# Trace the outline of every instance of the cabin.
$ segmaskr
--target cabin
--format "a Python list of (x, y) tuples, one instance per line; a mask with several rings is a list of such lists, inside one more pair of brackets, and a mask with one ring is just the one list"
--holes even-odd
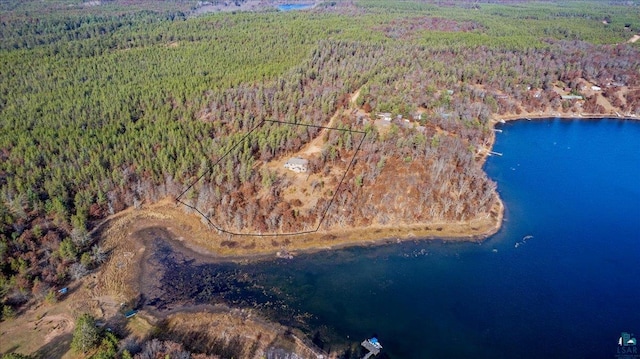
[(583, 100), (583, 96), (577, 95), (563, 95), (560, 97), (564, 100)]
[(359, 125), (365, 125), (369, 123), (369, 119), (365, 115), (359, 114), (356, 118), (356, 124)]
[(390, 122), (392, 117), (391, 113), (379, 113), (377, 116), (383, 120), (389, 122)]
[(288, 160), (284, 165), (285, 168), (297, 173), (301, 173), (309, 171), (308, 170), (308, 160), (306, 159), (301, 158), (297, 157), (293, 157)]
[(394, 123), (400, 127), (410, 129), (408, 128), (413, 128), (414, 126), (411, 122), (410, 120), (406, 119), (402, 120), (398, 120), (391, 122)]

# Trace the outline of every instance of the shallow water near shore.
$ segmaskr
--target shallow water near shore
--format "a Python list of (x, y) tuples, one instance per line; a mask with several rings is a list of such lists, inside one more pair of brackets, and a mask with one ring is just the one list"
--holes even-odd
[[(280, 259), (249, 264), (201, 264), (166, 256), (166, 249), (156, 251), (169, 269), (160, 280), (165, 288), (174, 287), (172, 299), (161, 293), (147, 302), (160, 307), (163, 302), (182, 301), (194, 304), (224, 302), (261, 308), (287, 324), (299, 324), (313, 333), (318, 328), (324, 328), (320, 338), (326, 346), (357, 342), (376, 333), (384, 347), (383, 351), (389, 358), (616, 358), (620, 332), (640, 333), (640, 122), (613, 120), (555, 120), (511, 121), (502, 126), (493, 150), (504, 155), (490, 157), (485, 166), (488, 175), (496, 181), (506, 208), (504, 225), (499, 232), (481, 244), (435, 241), (416, 241), (368, 248), (362, 247), (300, 255), (291, 260)], [(188, 283), (192, 277), (198, 288), (184, 285), (182, 290), (174, 290), (177, 283)]]

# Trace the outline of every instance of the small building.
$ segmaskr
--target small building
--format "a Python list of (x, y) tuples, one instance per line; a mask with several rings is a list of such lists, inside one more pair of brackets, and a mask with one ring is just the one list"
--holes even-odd
[(392, 117), (391, 113), (378, 113), (378, 115), (377, 116), (383, 120), (389, 122), (391, 121), (391, 117)]
[(591, 86), (591, 90), (594, 91), (601, 91), (602, 89), (601, 87), (597, 86)]
[(365, 115), (361, 114), (358, 114), (356, 118), (356, 124), (359, 125), (366, 125), (371, 121), (369, 117)]
[(577, 95), (563, 95), (561, 96), (563, 100), (583, 100), (583, 96)]
[(137, 310), (131, 310), (129, 311), (124, 314), (127, 319), (134, 317), (138, 312)]
[(285, 168), (298, 173), (307, 172), (308, 170), (308, 160), (306, 159), (301, 158), (297, 157), (293, 157), (288, 160), (284, 165)]
[(406, 119), (405, 120), (401, 120), (393, 121), (391, 122), (393, 123), (400, 127), (404, 128), (409, 129), (414, 127), (414, 125), (410, 120)]

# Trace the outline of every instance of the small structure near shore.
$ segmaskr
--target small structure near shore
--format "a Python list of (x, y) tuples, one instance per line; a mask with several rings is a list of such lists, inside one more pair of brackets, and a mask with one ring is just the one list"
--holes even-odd
[(390, 113), (379, 113), (378, 112), (377, 117), (383, 120), (384, 121), (390, 122), (392, 118), (392, 114)]
[(361, 345), (366, 349), (369, 351), (362, 359), (368, 359), (372, 356), (379, 354), (381, 349), (382, 349), (382, 345), (381, 345), (376, 337), (372, 337), (371, 339), (367, 339), (362, 342)]
[(124, 312), (125, 318), (129, 319), (135, 316), (138, 312), (137, 310), (131, 310), (129, 311), (125, 313)]
[(285, 249), (281, 249), (283, 250), (277, 252), (276, 255), (277, 258), (292, 259), (294, 258), (293, 254)]

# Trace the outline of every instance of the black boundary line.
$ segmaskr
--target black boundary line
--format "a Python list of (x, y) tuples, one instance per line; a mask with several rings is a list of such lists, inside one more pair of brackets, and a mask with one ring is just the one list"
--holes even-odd
[[(332, 205), (348, 173), (354, 165), (356, 157), (359, 152), (364, 141), (367, 135), (366, 131), (336, 128), (332, 127), (273, 120), (262, 120), (256, 125), (245, 135), (239, 140), (212, 165), (210, 169), (201, 175), (188, 186), (176, 199), (177, 202), (195, 211), (211, 225), (215, 229), (220, 232), (231, 235), (236, 236), (269, 237), (288, 236), (308, 234), (317, 232), (324, 221), (328, 212)], [(308, 127), (354, 133), (358, 133), (363, 135), (349, 164), (336, 188), (336, 189), (331, 199), (325, 208), (315, 229), (312, 230), (286, 233), (269, 233), (265, 234), (259, 233), (239, 233), (226, 230), (218, 226), (214, 223), (203, 213), (196, 207), (182, 201), (181, 198), (199, 182), (203, 177), (211, 172), (213, 168), (219, 164), (221, 160), (225, 158), (231, 151), (246, 140), (253, 132), (256, 129), (266, 122)]]
[[(213, 168), (218, 165), (220, 161), (226, 157), (231, 151), (241, 143), (248, 137), (249, 137), (254, 130), (262, 125), (266, 120), (262, 120), (256, 125), (246, 134), (237, 142), (214, 163), (211, 168), (201, 175), (188, 186), (176, 199), (176, 201), (185, 204), (179, 199), (187, 192), (207, 174), (210, 173)], [(190, 205), (184, 204), (188, 206)]]

